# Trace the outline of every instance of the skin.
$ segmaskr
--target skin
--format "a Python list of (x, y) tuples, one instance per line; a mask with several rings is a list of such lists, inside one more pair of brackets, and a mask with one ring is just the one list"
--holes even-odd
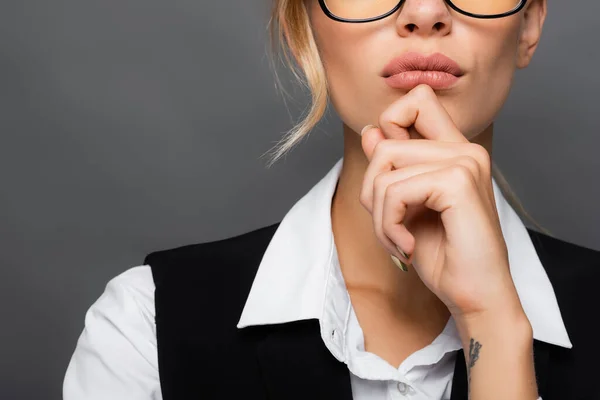
[[(493, 121), (507, 98), (515, 71), (528, 66), (539, 42), (546, 13), (546, 0), (530, 0), (524, 9), (510, 17), (489, 20), (469, 18), (453, 11), (441, 0), (407, 0), (401, 9), (385, 19), (365, 24), (340, 23), (325, 17), (316, 0), (306, 0), (314, 35), (328, 76), (330, 99), (343, 122), (344, 142), (344, 163), (333, 200), (331, 213), (334, 235), (343, 275), (365, 338), (365, 348), (397, 367), (407, 356), (430, 343), (442, 330), (451, 314), (456, 319), (469, 367), (471, 395), (476, 399), (533, 399), (537, 397), (531, 353), (532, 339), (531, 326), (522, 309), (508, 269), (508, 258), (495, 207), (490, 174), (492, 151)], [(456, 61), (466, 73), (452, 89), (433, 91), (429, 86), (421, 85), (408, 92), (388, 87), (380, 73), (390, 59), (407, 51), (441, 52)], [(411, 255), (409, 272), (402, 272), (391, 260), (390, 253), (403, 260), (395, 245)], [(369, 124), (379, 126), (361, 133), (362, 129)], [(503, 385), (508, 379), (513, 385)]]

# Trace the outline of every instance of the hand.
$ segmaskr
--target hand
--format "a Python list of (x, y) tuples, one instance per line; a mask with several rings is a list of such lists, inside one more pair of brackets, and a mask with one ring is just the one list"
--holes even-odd
[[(491, 175), (491, 159), (485, 148), (468, 140), (458, 129), (432, 89), (426, 85), (419, 85), (389, 107), (379, 117), (379, 126), (363, 131), (362, 147), (370, 163), (365, 174), (359, 201), (373, 216), (374, 229), (378, 238), (391, 253), (408, 264), (413, 263), (416, 271), (426, 286), (444, 302), (454, 316), (467, 317), (493, 310), (522, 310), (509, 270), (508, 253), (503, 237), (495, 204)], [(408, 260), (399, 252), (398, 248), (408, 254)]]

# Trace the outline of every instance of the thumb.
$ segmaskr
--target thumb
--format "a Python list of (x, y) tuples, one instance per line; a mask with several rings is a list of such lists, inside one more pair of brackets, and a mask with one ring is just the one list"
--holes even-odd
[(381, 141), (386, 139), (385, 136), (379, 127), (372, 125), (366, 125), (362, 130), (360, 134), (361, 136), (361, 143), (363, 150), (369, 161), (371, 161), (375, 146)]

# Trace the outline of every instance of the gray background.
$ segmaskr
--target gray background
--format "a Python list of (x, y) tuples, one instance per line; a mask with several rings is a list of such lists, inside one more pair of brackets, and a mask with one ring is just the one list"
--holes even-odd
[[(117, 1), (18, 0), (0, 4), (0, 297), (0, 399), (59, 399), (64, 373), (82, 327), (84, 315), (110, 278), (139, 263), (149, 251), (231, 236), (278, 221), (292, 205), (322, 177), (342, 154), (339, 120), (331, 113), (300, 147), (268, 171), (262, 157), (300, 115), (309, 97), (295, 85), (286, 85), (297, 98), (286, 105), (275, 88), (266, 53), (268, 1), (121, 0)], [(600, 7), (594, 0), (575, 2), (552, 2), (541, 45), (529, 69), (518, 72), (513, 91), (497, 122), (494, 158), (533, 217), (564, 240), (600, 250), (600, 195), (597, 175), (600, 171), (598, 105), (600, 86), (597, 17)], [(279, 68), (283, 82), (292, 76)]]

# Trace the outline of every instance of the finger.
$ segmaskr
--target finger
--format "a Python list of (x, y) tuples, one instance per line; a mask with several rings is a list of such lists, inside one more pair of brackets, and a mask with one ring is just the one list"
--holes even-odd
[[(373, 218), (374, 230), (376, 235), (385, 247), (393, 254), (405, 262), (410, 263), (403, 254), (398, 252), (395, 245), (399, 245), (410, 255), (414, 245), (414, 239), (412, 235), (406, 232), (398, 232), (398, 241), (396, 243), (389, 239), (385, 233), (386, 229), (390, 229), (389, 224), (394, 224), (395, 222), (386, 217), (384, 211), (384, 202), (389, 187), (399, 181), (421, 174), (442, 169), (455, 164), (460, 164), (468, 167), (469, 161), (462, 157), (456, 157), (455, 159), (443, 160), (433, 163), (412, 165), (403, 169), (386, 172), (377, 176), (374, 183), (373, 198), (373, 207), (371, 211)], [(414, 205), (407, 208), (402, 222), (405, 227), (409, 228), (412, 220), (428, 209), (423, 205)]]
[(377, 144), (382, 141), (386, 139), (383, 133), (379, 127), (372, 125), (366, 125), (362, 130), (360, 134), (361, 136), (361, 143), (363, 150), (369, 161), (371, 161), (372, 155)]
[[(378, 143), (384, 140), (388, 140), (381, 129), (374, 125), (366, 125), (361, 131), (361, 143), (363, 150), (369, 161), (371, 161), (374, 150)], [(412, 129), (406, 130), (406, 135), (399, 135), (398, 140), (406, 140), (410, 138), (415, 138), (419, 135)]]
[(469, 142), (459, 130), (433, 90), (429, 85), (422, 84), (417, 86), (389, 106), (380, 116), (378, 125), (387, 138), (405, 137), (409, 128), (413, 125), (417, 132), (425, 139), (448, 142)]
[(401, 170), (412, 165), (419, 164), (435, 163), (439, 161), (453, 159), (457, 157), (463, 157), (462, 164), (470, 169), (475, 179), (482, 182), (482, 187), (491, 183), (491, 160), (489, 154), (482, 146), (470, 142), (462, 144), (443, 142), (436, 142), (424, 139), (406, 140), (394, 140), (388, 139), (380, 142), (375, 146), (370, 162), (364, 175), (360, 197), (360, 201), (369, 211), (372, 206), (373, 183), (378, 175), (393, 170)]
[(470, 157), (477, 166), (484, 170), (491, 168), (491, 159), (487, 150), (482, 146), (478, 144), (469, 142), (465, 143), (439, 142), (426, 139), (401, 140), (385, 139), (376, 144), (371, 155), (370, 166), (375, 170), (390, 170), (384, 166), (393, 166), (396, 170), (415, 164), (434, 162), (441, 160), (462, 156)]
[(477, 207), (483, 208), (481, 201), (472, 201), (479, 198), (477, 188), (470, 171), (461, 164), (457, 163), (442, 168), (415, 175), (403, 180), (394, 182), (388, 186), (382, 200), (381, 232), (395, 244), (409, 254), (415, 254), (416, 244), (414, 238), (406, 226), (405, 221), (408, 207), (422, 205), (429, 209), (440, 213), (441, 219), (446, 229), (446, 239), (452, 241), (456, 232), (452, 232), (448, 227), (458, 227), (463, 230), (468, 219), (466, 213), (473, 214), (478, 212)]

